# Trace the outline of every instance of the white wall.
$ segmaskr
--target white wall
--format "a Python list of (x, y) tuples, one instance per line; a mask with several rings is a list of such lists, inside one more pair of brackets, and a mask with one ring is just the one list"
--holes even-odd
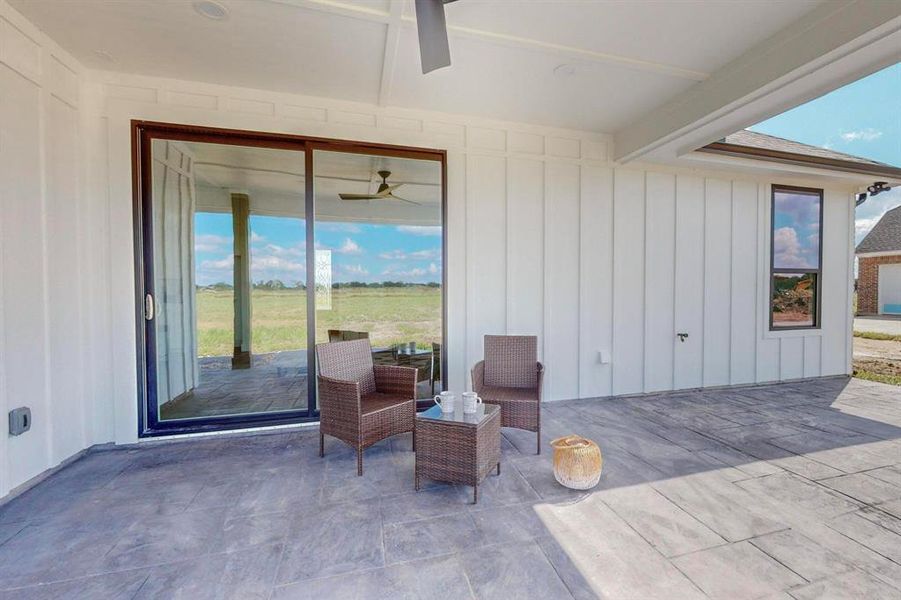
[[(87, 148), (83, 135), (86, 124), (81, 82), (84, 75), (80, 65), (4, 3), (0, 3), (0, 419), (0, 499), (18, 486), (92, 444), (112, 440), (103, 404), (110, 401), (106, 363), (110, 349), (107, 311), (105, 249), (108, 208), (83, 194)], [(32, 431), (13, 438), (6, 434), (6, 411), (19, 406), (31, 406), (33, 416)]]
[[(541, 356), (547, 367), (546, 396), (550, 400), (771, 381), (850, 372), (849, 304), (852, 217), (850, 188), (830, 182), (825, 203), (823, 297), (823, 330), (773, 333), (767, 331), (769, 183), (824, 186), (808, 176), (771, 178), (713, 170), (704, 172), (643, 165), (615, 166), (610, 160), (609, 136), (395, 109), (154, 78), (100, 74), (98, 82), (106, 102), (110, 165), (111, 217), (115, 230), (131, 231), (131, 189), (128, 126), (132, 118), (444, 148), (448, 149), (448, 349), (450, 386), (459, 389), (468, 385), (468, 368), (481, 357), (482, 336), (487, 333), (533, 333), (540, 336)], [(134, 340), (124, 334), (116, 338), (117, 441), (134, 440)], [(113, 240), (114, 330), (127, 333), (131, 324), (132, 265), (130, 237)], [(690, 334), (683, 344), (674, 335), (681, 330)], [(610, 364), (600, 364), (599, 351), (610, 357)]]
[[(442, 148), (448, 149), (448, 376), (452, 389), (468, 386), (468, 368), (481, 357), (481, 339), (485, 333), (534, 333), (539, 335), (548, 399), (600, 396), (848, 373), (850, 366), (850, 274), (853, 215), (850, 187), (830, 182), (825, 202), (822, 330), (773, 334), (767, 331), (769, 177), (723, 170), (698, 171), (611, 163), (610, 136), (196, 83), (103, 73), (87, 73), (0, 1), (0, 271), (0, 415), (23, 403), (35, 410), (34, 430), (16, 439), (0, 434), (0, 496), (94, 442), (135, 442), (137, 430), (130, 120), (143, 119)], [(823, 186), (814, 175), (782, 175), (772, 183)], [(690, 333), (684, 344), (675, 340), (678, 330)], [(611, 358), (608, 364), (598, 362), (599, 351)]]

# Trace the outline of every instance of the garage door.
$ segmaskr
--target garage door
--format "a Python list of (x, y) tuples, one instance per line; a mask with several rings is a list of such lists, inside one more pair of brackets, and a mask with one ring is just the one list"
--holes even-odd
[(889, 314), (901, 314), (901, 264), (879, 265), (879, 274), (878, 278), (879, 284), (878, 296), (879, 312)]

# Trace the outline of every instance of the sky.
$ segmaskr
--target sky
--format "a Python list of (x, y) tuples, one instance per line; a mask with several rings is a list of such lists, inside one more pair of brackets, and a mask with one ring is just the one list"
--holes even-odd
[[(751, 130), (863, 157), (901, 167), (901, 62), (894, 65), (754, 126)], [(856, 241), (858, 244), (885, 212), (901, 204), (901, 187), (870, 198), (856, 210)]]
[[(437, 226), (422, 226), (321, 222), (316, 224), (316, 252), (327, 251), (331, 254), (332, 282), (362, 281), (367, 282), (400, 281), (411, 283), (441, 282), (441, 228)], [(305, 225), (303, 219), (252, 215), (250, 219), (251, 239), (251, 278), (254, 282), (279, 280), (290, 288), (305, 280)], [(196, 284), (205, 286), (221, 282), (233, 284), (233, 238), (231, 213), (196, 213), (195, 218)]]

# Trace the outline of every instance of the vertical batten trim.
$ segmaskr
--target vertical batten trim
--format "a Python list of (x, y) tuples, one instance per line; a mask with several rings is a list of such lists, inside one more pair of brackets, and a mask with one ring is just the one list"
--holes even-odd
[(676, 353), (678, 347), (676, 343), (676, 331), (680, 328), (677, 319), (677, 304), (676, 300), (677, 274), (677, 253), (678, 219), (679, 204), (678, 191), (678, 175), (674, 174), (672, 178), (673, 186), (673, 236), (672, 257), (673, 275), (672, 296), (673, 330), (671, 333), (672, 350), (671, 359), (671, 380), (670, 389), (676, 389)]
[(607, 369), (609, 376), (607, 379), (607, 396), (613, 396), (613, 368), (614, 360), (613, 343), (614, 317), (613, 313), (614, 299), (613, 279), (614, 259), (614, 251), (615, 247), (613, 231), (614, 221), (615, 176), (616, 170), (610, 167), (609, 197), (610, 199), (610, 215), (609, 219), (610, 227), (610, 235), (608, 236), (610, 268), (609, 271), (610, 283), (607, 287), (608, 302), (609, 310), (607, 314), (607, 322), (610, 339), (610, 344)]
[[(547, 239), (547, 229), (548, 225), (547, 210), (548, 165), (546, 160), (542, 160), (542, 206), (541, 210), (542, 218), (541, 230), (542, 240), (541, 246), (542, 250), (541, 254), (543, 267), (541, 275), (541, 279), (542, 291), (541, 296), (542, 300), (541, 353), (541, 358), (547, 369), (547, 328), (549, 304), (547, 296), (548, 290), (547, 280), (548, 272), (546, 268), (548, 248)], [(546, 376), (543, 381), (547, 397), (552, 395), (552, 378)]]
[(615, 388), (615, 377), (617, 356), (616, 353), (616, 333), (614, 324), (616, 320), (615, 284), (616, 258), (615, 228), (616, 218), (616, 182), (618, 169), (612, 169), (611, 186), (611, 208), (610, 219), (611, 223), (610, 248), (611, 263), (610, 308), (610, 362), (609, 395), (613, 396)]
[(729, 371), (728, 380), (730, 384), (734, 384), (734, 353), (733, 349), (734, 337), (734, 323), (733, 319), (734, 311), (734, 279), (735, 275), (734, 254), (735, 232), (735, 180), (730, 180), (730, 200), (729, 204), (730, 212), (730, 224), (729, 257), (728, 265), (730, 270), (729, 279), (729, 300), (728, 304), (729, 314), (729, 342), (727, 346), (729, 354)]
[(754, 245), (755, 253), (754, 255), (757, 260), (757, 276), (754, 281), (754, 295), (755, 301), (754, 312), (755, 328), (753, 353), (754, 377), (755, 382), (760, 380), (758, 368), (759, 359), (758, 354), (760, 341), (759, 328), (759, 304), (760, 298), (759, 289), (760, 285), (759, 260), (760, 237), (757, 229), (760, 225), (760, 189), (761, 185), (759, 183), (755, 185), (757, 196), (755, 203), (755, 226)]
[(701, 368), (700, 379), (701, 388), (705, 387), (706, 379), (706, 342), (707, 324), (706, 301), (707, 273), (707, 236), (706, 228), (707, 224), (708, 182), (708, 178), (704, 176), (702, 190), (703, 188), (703, 216), (701, 226), (702, 243), (701, 246), (702, 250), (701, 255), (702, 272), (701, 315), (701, 333), (700, 364)]
[(41, 227), (42, 309), (42, 338), (43, 346), (42, 351), (44, 379), (43, 383), (44, 397), (41, 409), (45, 411), (45, 432), (44, 446), (47, 454), (44, 463), (50, 466), (56, 463), (54, 439), (53, 405), (52, 398), (53, 391), (51, 363), (52, 358), (50, 324), (50, 312), (49, 269), (50, 265), (48, 231), (48, 160), (47, 151), (49, 130), (48, 126), (49, 92), (44, 84), (48, 67), (49, 54), (44, 47), (39, 46), (39, 62), (40, 66), (38, 100), (38, 156)]
[[(853, 374), (853, 320), (854, 316), (851, 309), (853, 305), (853, 286), (851, 282), (854, 270), (855, 250), (855, 204), (852, 197), (847, 203), (848, 217), (845, 229), (847, 240), (848, 255), (845, 264), (845, 273), (844, 271), (846, 289), (845, 312), (847, 321), (844, 339), (846, 362), (846, 374)], [(820, 235), (822, 244), (823, 233), (821, 230)], [(825, 272), (824, 265), (820, 265), (822, 271)], [(822, 281), (819, 286), (822, 290)], [(824, 193), (824, 203), (826, 194)]]
[(647, 288), (649, 246), (648, 231), (648, 172), (646, 169), (643, 173), (643, 250), (642, 273), (641, 279), (643, 288), (642, 293), (643, 310), (642, 311), (642, 351), (643, 363), (641, 371), (642, 377), (641, 388), (643, 392), (647, 392), (648, 372), (649, 362), (647, 338), (648, 340), (648, 301)]
[[(577, 226), (576, 230), (578, 237), (577, 244), (578, 252), (576, 270), (577, 283), (576, 288), (576, 313), (578, 318), (578, 322), (576, 334), (576, 341), (577, 355), (576, 359), (577, 379), (576, 393), (578, 398), (582, 398), (582, 363), (580, 357), (580, 352), (582, 340), (582, 297), (581, 293), (582, 283), (582, 233), (581, 226)], [(577, 189), (578, 197), (576, 205), (577, 211), (577, 223), (581, 225), (582, 219), (582, 196), (583, 166), (577, 163), (576, 167), (578, 178), (578, 184)]]

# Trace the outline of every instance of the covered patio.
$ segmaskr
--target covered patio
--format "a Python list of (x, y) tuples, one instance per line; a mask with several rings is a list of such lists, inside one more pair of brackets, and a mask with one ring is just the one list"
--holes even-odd
[[(878, 0), (586, 1), (379, 0), (0, 0), (0, 423), (0, 534), (0, 599), (528, 599), (602, 598), (608, 600), (891, 598), (901, 597), (901, 388), (853, 378), (856, 206), (901, 190), (901, 160), (757, 129), (761, 124), (864, 79), (901, 75), (901, 3)], [(556, 471), (553, 441), (575, 435), (596, 442), (604, 456), (600, 482), (570, 490), (579, 473)], [(849, 131), (826, 117), (832, 136), (894, 140), (894, 129)], [(894, 102), (868, 93), (862, 108)]]
[(592, 492), (572, 492), (555, 483), (548, 455), (534, 456), (532, 433), (504, 429), (502, 474), (486, 479), (479, 505), (472, 505), (469, 488), (434, 483), (412, 493), (413, 463), (409, 435), (386, 440), (368, 451), (365, 476), (355, 477), (353, 450), (331, 439), (325, 459), (318, 458), (316, 429), (92, 451), (0, 509), (0, 598), (518, 598), (711, 598), (764, 597), (897, 598), (901, 584), (901, 409), (896, 388), (864, 381), (834, 378), (802, 383), (553, 403), (544, 408), (546, 438), (576, 431), (599, 441), (606, 464), (600, 485)]

